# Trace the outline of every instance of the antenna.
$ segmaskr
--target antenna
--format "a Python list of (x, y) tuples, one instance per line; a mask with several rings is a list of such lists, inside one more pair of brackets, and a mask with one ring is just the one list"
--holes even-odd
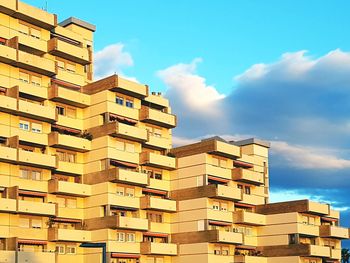
[(45, 3), (45, 5), (44, 10), (47, 11), (48, 11), (48, 1), (46, 0)]

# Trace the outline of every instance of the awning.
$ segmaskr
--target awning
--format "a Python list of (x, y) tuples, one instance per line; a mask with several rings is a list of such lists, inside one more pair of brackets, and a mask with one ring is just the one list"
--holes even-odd
[(50, 127), (55, 128), (56, 128), (56, 129), (68, 132), (75, 134), (80, 134), (81, 132), (81, 130), (77, 129), (75, 129), (59, 125), (54, 124)]
[(254, 208), (254, 205), (247, 204), (241, 203), (235, 203), (235, 205), (234, 203), (235, 207), (239, 207), (250, 208)]
[(321, 220), (331, 222), (335, 222), (339, 220), (336, 218), (322, 217)]
[(112, 118), (118, 121), (125, 122), (127, 122), (131, 124), (137, 124), (137, 120), (132, 119), (128, 118), (115, 114), (110, 113), (109, 115), (111, 119)]
[(36, 245), (46, 245), (47, 243), (47, 241), (40, 240), (36, 240), (22, 239), (18, 239), (18, 244)]
[(144, 235), (142, 236), (155, 237), (159, 237), (166, 238), (170, 235), (163, 233), (147, 232), (146, 232), (142, 234)]
[(234, 166), (242, 167), (247, 168), (252, 168), (254, 167), (253, 164), (241, 161), (234, 160), (233, 163)]
[(233, 223), (218, 221), (210, 220), (208, 221), (209, 225), (224, 226), (231, 226), (232, 224)]
[(159, 195), (163, 195), (163, 196), (167, 195), (167, 191), (158, 190), (154, 189), (147, 188), (143, 188), (142, 191), (142, 192), (149, 193), (153, 193)]
[(140, 258), (140, 255), (138, 254), (132, 254), (116, 253), (111, 253), (111, 257), (114, 258), (131, 258), (136, 259)]
[(113, 159), (110, 162), (111, 165), (118, 166), (118, 165), (127, 167), (132, 168), (137, 168), (138, 166), (138, 164), (127, 162), (117, 160)]
[(48, 194), (46, 193), (38, 192), (30, 191), (20, 190), (19, 189), (18, 194), (22, 195), (31, 196), (44, 197)]
[(80, 90), (82, 88), (78, 85), (76, 85), (71, 83), (56, 79), (51, 79), (52, 83), (53, 83), (69, 88), (76, 90)]
[(230, 181), (229, 179), (222, 178), (214, 176), (209, 175), (208, 178), (208, 180), (216, 181), (219, 182), (226, 183)]
[(254, 250), (257, 248), (254, 246), (243, 245), (239, 245), (235, 247), (237, 248), (235, 249), (245, 249), (250, 250)]
[(81, 223), (82, 221), (81, 219), (77, 219), (63, 218), (52, 218), (52, 221), (56, 222), (60, 222), (73, 223)]

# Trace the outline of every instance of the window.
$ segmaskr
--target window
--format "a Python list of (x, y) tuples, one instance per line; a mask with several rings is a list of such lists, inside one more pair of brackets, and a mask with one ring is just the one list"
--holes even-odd
[(251, 190), (250, 186), (245, 186), (244, 190), (245, 188), (245, 194), (250, 195), (251, 194)]
[(71, 107), (64, 105), (56, 105), (56, 111), (58, 115), (66, 116), (67, 117), (72, 118), (76, 118), (77, 112), (76, 108)]
[(41, 86), (41, 77), (35, 76), (31, 76), (31, 84), (35, 86)]
[(116, 194), (120, 196), (124, 196), (124, 187), (118, 186), (117, 185), (117, 189)]
[(128, 99), (126, 99), (126, 107), (133, 108), (134, 106), (134, 104), (132, 100)]
[(218, 202), (213, 202), (212, 208), (214, 209), (212, 210), (220, 210), (220, 203)]
[(127, 233), (126, 236), (126, 242), (135, 242), (135, 234), (133, 233)]
[(39, 217), (35, 217), (27, 216), (29, 217), (21, 216), (19, 218), (19, 227), (24, 228), (34, 228), (41, 229), (42, 227), (42, 219)]
[(36, 123), (31, 123), (31, 131), (35, 133), (41, 133), (42, 131), (42, 124)]
[(19, 80), (23, 82), (28, 83), (30, 82), (30, 79), (29, 74), (20, 71), (19, 76)]
[(59, 207), (76, 208), (77, 208), (77, 200), (74, 198), (58, 197), (56, 197), (56, 201)]
[(57, 67), (61, 70), (66, 71), (71, 73), (75, 73), (76, 71), (76, 64), (74, 64), (68, 61), (62, 59), (58, 59), (56, 60), (57, 64)]
[(221, 203), (221, 211), (227, 212), (227, 210), (228, 212), (227, 203)]
[(65, 108), (60, 106), (56, 106), (56, 111), (58, 115), (61, 115), (65, 116)]
[(76, 254), (76, 247), (74, 246), (67, 246), (66, 249), (66, 253), (69, 254)]
[(125, 233), (121, 232), (117, 232), (117, 237), (116, 241), (121, 242), (125, 242)]
[(56, 153), (58, 156), (59, 161), (65, 162), (76, 163), (76, 153), (60, 151), (56, 151)]
[(65, 245), (57, 244), (56, 245), (56, 253), (61, 254), (65, 254)]
[(134, 189), (132, 188), (126, 188), (126, 192), (125, 196), (132, 197), (134, 197)]
[(152, 212), (148, 212), (147, 215), (147, 219), (151, 221), (151, 222), (162, 223), (163, 221), (163, 217), (161, 213)]
[(237, 186), (238, 189), (243, 189), (243, 185), (239, 184)]
[(19, 128), (23, 130), (28, 131), (30, 130), (30, 123), (28, 121), (20, 120), (19, 124)]
[(134, 153), (135, 151), (135, 145), (132, 143), (125, 142), (123, 141), (118, 141), (120, 140), (116, 141), (116, 148), (117, 150), (129, 152)]
[(289, 234), (288, 236), (289, 240), (289, 244), (297, 244), (297, 234)]
[(219, 159), (215, 157), (212, 157), (212, 165), (217, 166), (219, 166)]
[(217, 246), (215, 246), (214, 249), (214, 254), (217, 255), (221, 255), (221, 247)]
[(35, 170), (28, 168), (20, 168), (20, 170), (19, 177), (23, 179), (34, 180), (41, 180), (41, 171), (39, 170)]
[(41, 29), (33, 26), (33, 25), (28, 24), (22, 21), (19, 21), (19, 27), (18, 31), (23, 34), (28, 35), (34, 38), (39, 39), (41, 38)]
[(116, 103), (120, 105), (123, 105), (124, 103), (124, 98), (117, 96), (116, 99)]
[(222, 247), (222, 255), (224, 256), (228, 256), (229, 254), (229, 248), (227, 247)]

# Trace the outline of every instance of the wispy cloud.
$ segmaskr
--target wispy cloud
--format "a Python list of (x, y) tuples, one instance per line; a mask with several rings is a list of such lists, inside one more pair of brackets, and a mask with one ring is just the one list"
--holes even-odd
[(101, 79), (101, 78), (115, 74), (120, 74), (124, 76), (123, 69), (133, 66), (134, 64), (133, 58), (129, 52), (125, 51), (125, 46), (121, 43), (117, 43), (105, 47), (101, 50), (95, 53), (94, 61), (95, 79)]

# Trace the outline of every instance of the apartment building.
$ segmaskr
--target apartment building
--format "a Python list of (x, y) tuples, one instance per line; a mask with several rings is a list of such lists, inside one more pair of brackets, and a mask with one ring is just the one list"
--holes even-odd
[(113, 75), (97, 81), (93, 81), (93, 36), (95, 26), (73, 17), (58, 23), (57, 16), (17, 0), (0, 0), (0, 262), (53, 263), (94, 263), (102, 261), (102, 249), (88, 248), (86, 244), (105, 244), (107, 263), (183, 263), (192, 261), (230, 263), (234, 262), (301, 263), (338, 262), (340, 257), (340, 240), (349, 237), (348, 229), (339, 227), (339, 214), (324, 204), (319, 204), (305, 200), (278, 204), (269, 204), (268, 163), (268, 143), (254, 139), (228, 143), (217, 136), (197, 143), (172, 149), (172, 130), (177, 124), (176, 116), (172, 114), (169, 102), (158, 93), (150, 92), (148, 86)]

